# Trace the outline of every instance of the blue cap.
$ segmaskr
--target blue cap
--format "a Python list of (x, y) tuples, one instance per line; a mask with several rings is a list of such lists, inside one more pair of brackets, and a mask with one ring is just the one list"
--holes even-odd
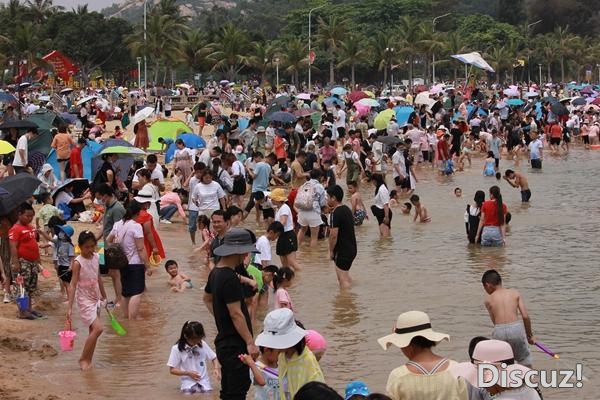
[(73, 236), (75, 232), (73, 227), (69, 225), (65, 224), (66, 225), (60, 225), (57, 227), (69, 237), (71, 237)]
[(349, 400), (353, 396), (358, 395), (367, 397), (370, 393), (366, 384), (362, 381), (352, 381), (346, 386), (345, 393), (345, 400)]

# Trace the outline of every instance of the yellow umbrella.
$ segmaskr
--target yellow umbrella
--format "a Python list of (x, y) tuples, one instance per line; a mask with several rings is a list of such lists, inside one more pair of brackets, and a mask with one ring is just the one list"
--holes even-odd
[(386, 129), (387, 126), (391, 118), (395, 116), (395, 114), (394, 110), (390, 109), (386, 109), (378, 114), (374, 121), (374, 127), (379, 130)]
[(363, 90), (363, 94), (364, 93), (368, 96), (372, 98), (375, 98), (375, 94), (371, 91)]
[(2, 140), (0, 140), (0, 155), (8, 154), (16, 151), (15, 147), (12, 144), (6, 141)]

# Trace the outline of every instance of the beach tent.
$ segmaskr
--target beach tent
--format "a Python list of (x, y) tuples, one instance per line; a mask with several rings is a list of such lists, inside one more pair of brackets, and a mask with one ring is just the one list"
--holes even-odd
[(65, 122), (56, 112), (40, 109), (29, 115), (25, 120), (35, 123), (38, 127), (38, 136), (29, 141), (28, 148), (31, 151), (37, 151), (44, 154), (45, 156), (49, 155), (51, 149), (52, 137), (51, 130), (58, 127), (60, 124)]
[(192, 128), (187, 126), (183, 121), (176, 119), (159, 119), (150, 125), (149, 130), (149, 134), (151, 139), (150, 142), (149, 150), (160, 151), (162, 146), (158, 141), (158, 137), (175, 139), (178, 133), (187, 132), (193, 132)]
[[(95, 155), (102, 150), (102, 145), (95, 142), (96, 141), (88, 140), (87, 145), (83, 148), (81, 153), (82, 157), (83, 167), (83, 177), (90, 181), (93, 179), (92, 172), (92, 160)], [(60, 176), (59, 169), (59, 165), (57, 159), (56, 152), (53, 148), (45, 161), (52, 166), (55, 172), (55, 174), (58, 178)]]

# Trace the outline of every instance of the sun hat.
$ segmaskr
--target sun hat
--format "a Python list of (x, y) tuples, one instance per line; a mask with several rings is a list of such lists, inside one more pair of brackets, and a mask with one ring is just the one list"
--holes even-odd
[(255, 342), (257, 346), (261, 346), (273, 349), (286, 349), (292, 347), (302, 340), (306, 336), (306, 331), (298, 326), (295, 322), (293, 312), (287, 308), (281, 308), (272, 311), (266, 315), (263, 327), (263, 332), (258, 335)]
[(276, 188), (272, 190), (270, 197), (272, 200), (284, 202), (288, 200), (288, 196), (286, 193), (285, 189), (281, 188)]
[(73, 227), (69, 225), (65, 224), (66, 225), (57, 225), (58, 228), (65, 234), (69, 237), (71, 237), (73, 236), (75, 232)]
[(232, 228), (225, 234), (223, 244), (214, 249), (213, 253), (218, 256), (227, 256), (237, 254), (254, 253), (258, 252), (254, 243), (257, 241), (249, 230), (241, 228)]
[(96, 118), (94, 122), (96, 125), (100, 125), (104, 123), (103, 122), (100, 118)]
[(139, 203), (144, 203), (151, 202), (157, 200), (153, 192), (150, 188), (144, 187), (143, 188), (139, 190), (137, 195), (133, 199)]
[(257, 133), (262, 133), (266, 132), (266, 128), (263, 126), (259, 126), (257, 129)]
[(357, 395), (366, 397), (370, 394), (369, 390), (366, 384), (362, 381), (352, 381), (348, 383), (345, 389), (345, 395), (344, 400), (348, 400), (354, 396)]
[[(506, 371), (508, 377), (514, 371), (521, 371), (519, 376), (522, 380), (524, 375), (530, 368), (514, 363), (514, 354), (509, 343), (499, 340), (492, 340), (479, 341), (474, 349), (472, 358), (476, 363), (467, 362), (459, 363), (451, 366), (449, 370), (452, 375), (456, 377), (462, 377), (472, 385), (479, 388), (478, 375), (478, 364), (484, 363), (489, 364), (494, 364), (498, 370)], [(499, 386), (508, 387), (519, 387), (515, 381), (513, 386), (508, 378), (505, 382), (501, 379), (497, 382)], [(484, 381), (489, 383), (492, 379), (492, 372), (487, 369), (484, 372)], [(502, 368), (501, 363), (505, 363), (506, 367)]]
[(187, 112), (191, 113), (191, 111), (189, 107), (185, 107), (183, 110), (183, 113), (187, 113)]
[(378, 343), (386, 351), (391, 343), (400, 349), (408, 346), (413, 338), (417, 336), (421, 336), (433, 342), (438, 343), (444, 340), (449, 340), (449, 335), (433, 331), (431, 325), (430, 318), (426, 313), (419, 311), (409, 311), (399, 315), (395, 324), (393, 333), (378, 339)]
[(327, 343), (324, 337), (318, 332), (312, 329), (308, 329), (305, 336), (306, 342), (307, 347), (313, 352), (318, 351), (323, 351), (327, 349)]

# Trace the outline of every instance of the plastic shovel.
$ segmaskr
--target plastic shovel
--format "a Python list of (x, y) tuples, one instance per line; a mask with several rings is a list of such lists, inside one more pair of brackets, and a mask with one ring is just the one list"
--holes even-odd
[(126, 335), (126, 331), (117, 320), (113, 314), (109, 309), (107, 305), (105, 308), (108, 314), (110, 323), (112, 328), (113, 328), (117, 335), (122, 336)]

